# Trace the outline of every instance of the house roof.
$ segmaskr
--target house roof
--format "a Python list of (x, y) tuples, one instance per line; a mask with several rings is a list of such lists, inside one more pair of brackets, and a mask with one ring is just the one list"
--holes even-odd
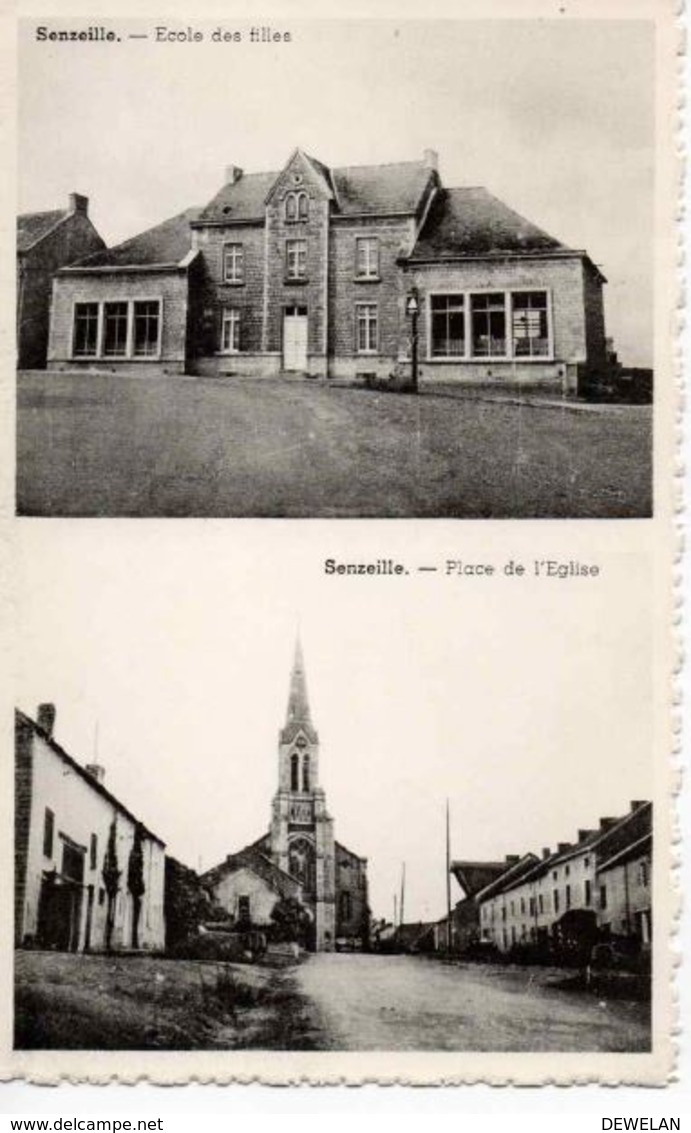
[[(415, 214), (432, 173), (422, 160), (385, 165), (357, 166), (329, 169), (314, 158), (307, 158), (329, 184), (333, 186), (337, 200), (336, 213), (343, 215), (406, 213)], [(252, 220), (263, 223), (265, 201), (280, 172), (244, 174), (234, 182), (226, 184), (206, 206), (198, 218), (198, 223), (216, 223)]]
[(528, 852), (516, 862), (506, 867), (504, 873), (495, 878), (477, 894), (483, 901), (514, 886), (518, 883), (522, 883), (525, 879), (540, 863), (534, 854)]
[(647, 801), (636, 804), (626, 816), (615, 825), (611, 826), (600, 838), (598, 849), (598, 871), (604, 869), (613, 861), (630, 849), (652, 836), (652, 802)]
[(242, 869), (249, 869), (257, 875), (281, 897), (294, 896), (301, 888), (300, 882), (276, 865), (268, 856), (261, 851), (256, 843), (246, 847), (234, 855), (229, 855), (225, 860), (202, 875), (201, 880), (205, 886), (216, 884), (225, 877)]
[(104, 798), (123, 815), (136, 825), (140, 826), (144, 835), (165, 848), (165, 843), (134, 816), (130, 810), (100, 782), (91, 775), (71, 756), (35, 721), (20, 710), (16, 708), (15, 713), (17, 723), (34, 731), (55, 754), (61, 759), (88, 784), (91, 789)]
[(69, 215), (67, 210), (60, 209), (41, 212), (21, 214), (17, 218), (17, 248), (19, 252), (26, 251), (45, 236), (59, 223)]
[(483, 187), (440, 189), (436, 195), (421, 233), (410, 256), (410, 260), (440, 259), (497, 253), (519, 253), (568, 251), (564, 245), (514, 211)]
[(511, 863), (506, 861), (494, 862), (452, 861), (449, 870), (454, 874), (459, 885), (467, 897), (471, 897), (507, 871)]
[(199, 214), (200, 208), (190, 208), (135, 236), (112, 248), (96, 252), (61, 270), (65, 274), (74, 273), (86, 268), (141, 266), (166, 266), (179, 265), (193, 247), (189, 223)]

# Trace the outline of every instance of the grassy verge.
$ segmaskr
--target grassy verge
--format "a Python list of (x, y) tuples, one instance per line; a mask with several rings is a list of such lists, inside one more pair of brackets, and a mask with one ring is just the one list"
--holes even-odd
[(19, 1049), (168, 1050), (189, 1049), (315, 1049), (320, 1024), (294, 986), (293, 966), (270, 964), (255, 966), (188, 961), (175, 961), (139, 956), (117, 957), (38, 953), (17, 953), (15, 969), (15, 1047)]

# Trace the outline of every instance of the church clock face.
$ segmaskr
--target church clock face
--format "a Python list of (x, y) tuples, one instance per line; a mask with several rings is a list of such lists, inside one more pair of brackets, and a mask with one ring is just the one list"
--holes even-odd
[(289, 817), (289, 822), (301, 825), (310, 825), (313, 820), (313, 812), (312, 801), (294, 801), (290, 804)]

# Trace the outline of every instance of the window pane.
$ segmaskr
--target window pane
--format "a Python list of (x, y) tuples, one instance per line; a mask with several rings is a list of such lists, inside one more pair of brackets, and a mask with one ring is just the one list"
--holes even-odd
[(513, 295), (512, 331), (514, 354), (520, 357), (535, 357), (549, 355), (549, 336), (547, 310), (547, 294), (543, 292), (518, 292)]
[(95, 355), (97, 350), (98, 324), (98, 303), (78, 303), (75, 307), (74, 342), (73, 347), (74, 355)]
[(108, 356), (125, 355), (127, 347), (128, 307), (127, 302), (113, 302), (104, 304), (104, 322), (103, 353)]
[(431, 325), (431, 350), (433, 356), (462, 356), (465, 352), (465, 333), (464, 300), (463, 296), (453, 295), (436, 295), (431, 297), (432, 320)]
[(243, 246), (240, 244), (231, 244), (225, 246), (224, 253), (224, 277), (227, 282), (242, 282), (243, 278)]
[(474, 356), (483, 357), (502, 357), (506, 355), (506, 331), (505, 298), (503, 293), (488, 293), (472, 296), (472, 347)]
[(149, 356), (158, 354), (159, 342), (159, 301), (139, 301), (134, 303), (134, 354), (138, 356)]

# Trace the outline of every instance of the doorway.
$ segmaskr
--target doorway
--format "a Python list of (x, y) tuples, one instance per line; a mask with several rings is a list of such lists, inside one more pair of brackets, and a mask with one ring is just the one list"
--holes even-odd
[(303, 306), (285, 307), (283, 329), (283, 370), (290, 372), (304, 372), (307, 368), (308, 327), (307, 308)]

